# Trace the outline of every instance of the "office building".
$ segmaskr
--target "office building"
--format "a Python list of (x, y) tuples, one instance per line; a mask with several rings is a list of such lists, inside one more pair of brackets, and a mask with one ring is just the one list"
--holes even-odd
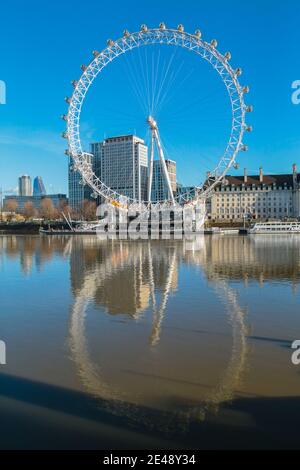
[(183, 186), (182, 184), (178, 183), (177, 182), (177, 186), (176, 193), (177, 199), (180, 203), (185, 202), (185, 201), (194, 199), (196, 196), (197, 188), (194, 186)]
[(32, 186), (31, 177), (27, 175), (22, 175), (21, 177), (20, 175), (18, 182), (19, 196), (31, 196), (32, 194)]
[(109, 138), (98, 144), (92, 144), (92, 152), (97, 156), (95, 165), (102, 182), (106, 184), (111, 189), (126, 197), (133, 198), (142, 201), (147, 199), (148, 169), (148, 149), (143, 140), (133, 135), (126, 135)]
[[(81, 175), (78, 171), (74, 170), (74, 163), (72, 158), (70, 157), (69, 161), (68, 170), (68, 181), (69, 203), (71, 208), (75, 210), (79, 210), (82, 206), (85, 199), (91, 199), (92, 189), (87, 185), (82, 183), (82, 179)], [(93, 155), (87, 154), (86, 153), (89, 164), (90, 163), (93, 165), (94, 160)]]
[(213, 220), (218, 221), (223, 221), (227, 220), (240, 221), (247, 217), (255, 219), (273, 219), (296, 218), (300, 218), (300, 176), (297, 172), (296, 165), (293, 165), (292, 174), (266, 175), (263, 174), (263, 170), (261, 167), (258, 175), (248, 176), (246, 168), (243, 176), (226, 176), (222, 184), (220, 184), (215, 188), (207, 205), (208, 217)]
[(33, 185), (33, 196), (45, 196), (46, 194), (46, 190), (41, 176), (36, 176), (38, 177), (35, 177)]
[[(160, 160), (154, 160), (153, 165), (153, 178), (152, 185), (151, 200), (154, 202), (162, 201), (170, 198), (167, 184), (165, 178), (163, 169)], [(169, 159), (165, 160), (171, 184), (171, 186), (174, 196), (176, 196), (177, 187), (176, 178), (176, 162)]]

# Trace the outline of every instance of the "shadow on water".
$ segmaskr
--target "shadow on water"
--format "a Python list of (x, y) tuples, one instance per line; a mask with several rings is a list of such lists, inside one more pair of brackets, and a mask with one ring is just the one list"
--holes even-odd
[(280, 347), (291, 349), (292, 341), (283, 339), (269, 337), (257, 336), (247, 336), (247, 339), (257, 341), (273, 343), (280, 345)]
[[(300, 435), (298, 423), (300, 418), (300, 397), (259, 398), (261, 397), (238, 398), (229, 403), (224, 403), (219, 411), (218, 415), (210, 414), (204, 422), (191, 422), (186, 434), (178, 435), (174, 431), (171, 436), (157, 431), (149, 433), (149, 427), (135, 429), (124, 419), (106, 412), (107, 403), (96, 400), (85, 393), (1, 373), (0, 378), (1, 441), (0, 448), (77, 448), (109, 449), (142, 448), (150, 448), (167, 449), (171, 445), (175, 448), (221, 449), (226, 448), (298, 448)], [(148, 414), (154, 421), (157, 417), (157, 411), (148, 410)], [(35, 407), (38, 408), (39, 420), (36, 415)], [(82, 425), (83, 420), (87, 422), (86, 426)], [(20, 414), (20, 407), (24, 409)], [(245, 414), (248, 418), (245, 423)]]

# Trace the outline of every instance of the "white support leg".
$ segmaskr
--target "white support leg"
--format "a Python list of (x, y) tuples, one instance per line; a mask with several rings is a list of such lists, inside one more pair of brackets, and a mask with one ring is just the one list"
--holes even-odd
[[(148, 123), (150, 127), (152, 134), (152, 144), (155, 138), (155, 140), (159, 156), (163, 170), (166, 183), (167, 183), (168, 191), (173, 205), (175, 205), (175, 201), (171, 185), (171, 183), (164, 156), (163, 150), (161, 144), (159, 136), (157, 124), (155, 120), (154, 120), (152, 116), (149, 116), (147, 120)], [(152, 148), (151, 146), (151, 150), (152, 152)]]
[(152, 130), (151, 141), (150, 160), (149, 174), (148, 181), (148, 203), (151, 203), (152, 182), (153, 178), (153, 169), (154, 151), (154, 134)]
[(159, 155), (163, 170), (169, 193), (170, 198), (172, 201), (173, 205), (175, 205), (175, 201), (173, 193), (170, 179), (164, 156), (163, 150), (160, 141), (159, 136), (157, 128), (154, 132), (155, 137)]

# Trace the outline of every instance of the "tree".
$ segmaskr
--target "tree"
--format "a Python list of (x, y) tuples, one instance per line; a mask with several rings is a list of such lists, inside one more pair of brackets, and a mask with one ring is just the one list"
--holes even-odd
[(52, 220), (55, 216), (56, 211), (55, 210), (52, 203), (51, 199), (47, 198), (43, 198), (41, 202), (40, 212), (40, 216), (43, 218), (48, 220)]
[(89, 221), (94, 220), (96, 219), (96, 215), (97, 205), (95, 201), (92, 201), (85, 199), (83, 203), (82, 210), (82, 215), (84, 219), (84, 220)]
[(63, 211), (65, 215), (66, 215), (68, 219), (70, 214), (71, 219), (74, 220), (79, 220), (81, 216), (77, 211), (70, 206), (69, 205), (65, 205)]
[(29, 201), (25, 203), (24, 207), (23, 214), (26, 220), (28, 220), (35, 216), (36, 214), (36, 210), (34, 206), (32, 201)]
[(6, 212), (8, 212), (15, 213), (18, 206), (18, 204), (16, 200), (14, 199), (6, 199), (4, 207)]
[(10, 221), (11, 221), (13, 217), (16, 212), (18, 205), (17, 201), (14, 199), (8, 199), (7, 201), (6, 199), (4, 206), (4, 210), (10, 214), (7, 216), (7, 220)]
[(60, 202), (59, 200), (58, 211), (59, 212), (65, 212), (70, 209), (69, 208), (69, 207), (67, 203), (67, 200), (61, 200)]

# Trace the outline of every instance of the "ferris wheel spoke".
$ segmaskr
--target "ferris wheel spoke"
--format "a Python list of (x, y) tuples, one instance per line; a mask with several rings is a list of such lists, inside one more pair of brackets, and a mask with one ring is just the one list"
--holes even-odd
[(157, 109), (163, 88), (169, 75), (170, 69), (175, 56), (175, 53), (173, 53), (165, 69), (165, 73), (163, 75), (161, 83), (155, 100), (154, 107), (154, 114), (156, 114)]
[[(162, 107), (169, 103), (174, 98), (175, 94), (174, 92), (173, 95), (170, 95), (170, 91), (172, 88), (182, 68), (184, 63), (182, 62), (178, 69), (175, 73), (173, 79), (165, 93), (161, 101), (161, 105), (157, 112), (158, 113), (161, 111)], [(188, 73), (177, 86), (177, 90), (181, 88), (188, 79), (189, 79), (193, 72), (193, 70), (192, 70), (188, 72)]]

